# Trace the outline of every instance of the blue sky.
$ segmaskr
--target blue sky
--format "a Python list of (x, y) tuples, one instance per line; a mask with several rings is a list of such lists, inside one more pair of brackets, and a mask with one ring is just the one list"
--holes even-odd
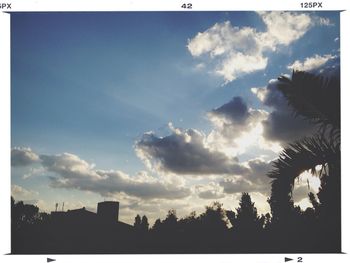
[[(272, 151), (273, 146), (251, 145), (245, 148), (235, 141), (242, 134), (249, 133), (254, 125), (262, 124), (262, 137), (269, 143), (284, 145), (284, 141), (267, 134), (266, 120), (272, 116), (271, 112), (285, 110), (268, 104), (257, 95), (272, 90), (267, 83), (282, 74), (291, 74), (291, 65), (302, 70), (314, 71), (339, 62), (339, 12), (297, 13), (209, 12), (111, 12), (107, 13), (11, 13), (11, 110), (12, 146), (23, 159), (32, 156), (32, 161), (12, 166), (12, 183), (17, 190), (17, 197), (34, 201), (45, 210), (53, 209), (55, 202), (67, 202), (72, 208), (82, 206), (95, 207), (96, 202), (105, 199), (116, 199), (125, 204), (124, 220), (141, 212), (153, 218), (163, 215), (167, 209), (177, 208), (185, 213), (197, 207), (199, 197), (201, 206), (219, 198), (226, 206), (234, 207), (239, 191), (228, 190), (223, 180), (232, 184), (245, 178), (232, 168), (207, 171), (187, 166), (194, 161), (178, 155), (169, 155), (167, 151), (186, 150), (190, 151), (209, 150), (203, 158), (213, 152), (222, 154), (230, 160), (239, 159), (237, 166), (259, 157), (267, 164), (278, 155), (278, 150)], [(111, 176), (106, 171), (115, 171), (119, 185), (112, 191), (80, 186), (75, 177), (78, 168), (80, 174)], [(141, 182), (154, 183), (154, 179), (164, 188), (175, 190), (171, 197), (134, 194), (144, 192)], [(231, 101), (233, 109), (239, 109), (249, 116), (243, 124), (237, 122), (235, 112), (220, 112), (220, 107)], [(192, 148), (181, 148), (181, 139), (191, 138), (190, 143), (200, 139), (201, 145), (193, 144)], [(267, 193), (253, 190), (261, 195), (255, 197), (263, 212), (267, 205), (262, 203)], [(52, 165), (58, 159), (78, 166), (63, 165), (68, 171)], [(222, 127), (223, 122), (235, 133), (230, 138)], [(50, 179), (51, 177), (75, 181), (67, 184)], [(241, 97), (243, 104), (233, 104), (232, 97)], [(242, 67), (250, 58), (255, 62), (249, 67)], [(145, 202), (157, 204), (151, 212)], [(278, 19), (282, 19), (284, 28), (279, 29)], [(141, 187), (130, 190), (129, 183)], [(221, 114), (210, 114), (214, 108)], [(176, 148), (165, 148), (174, 144)], [(187, 171), (178, 167), (189, 167)], [(258, 88), (254, 94), (251, 88)], [(172, 189), (174, 185), (182, 189)], [(298, 21), (299, 28), (293, 21)], [(229, 66), (237, 71), (230, 71)]]

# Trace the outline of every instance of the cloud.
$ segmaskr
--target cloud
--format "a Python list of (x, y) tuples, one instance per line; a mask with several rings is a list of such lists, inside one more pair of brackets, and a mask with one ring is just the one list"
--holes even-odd
[(266, 118), (268, 112), (262, 111), (264, 110), (249, 109), (246, 103), (242, 97), (234, 97), (232, 100), (216, 109), (212, 110), (207, 115), (209, 119), (214, 125), (215, 129), (211, 132), (209, 136), (210, 140), (217, 143), (221, 140), (224, 140), (226, 144), (230, 144), (231, 145), (235, 144), (234, 140), (240, 137), (244, 133), (246, 133), (253, 129), (262, 120)]
[(265, 51), (278, 51), (278, 46), (287, 46), (300, 38), (314, 25), (326, 25), (326, 20), (315, 19), (318, 21), (313, 21), (311, 16), (305, 13), (291, 12), (257, 12), (267, 29), (260, 32), (253, 28), (232, 26), (230, 21), (215, 24), (204, 32), (200, 32), (190, 40), (189, 38), (187, 47), (192, 56), (196, 58), (201, 58), (209, 64), (214, 64), (214, 73), (219, 76), (223, 77), (226, 83), (230, 82), (241, 76), (260, 70), (265, 69), (268, 63), (268, 58)]
[(21, 200), (31, 198), (33, 198), (33, 196), (37, 196), (39, 193), (35, 191), (29, 190), (26, 189), (21, 186), (14, 184), (12, 184), (11, 187), (11, 194), (14, 198), (16, 200)]
[(335, 24), (331, 22), (332, 21), (328, 18), (320, 17), (315, 17), (315, 24), (323, 26), (334, 26)]
[(270, 186), (269, 185), (271, 180), (270, 179), (267, 175), (267, 174), (272, 168), (272, 161), (267, 161), (267, 162), (259, 158), (255, 158), (257, 159), (252, 159), (247, 162), (247, 166), (250, 168), (250, 172), (244, 177), (254, 184), (259, 186), (260, 189), (270, 190)]
[(311, 73), (320, 75), (325, 78), (340, 78), (340, 59), (338, 54), (331, 59), (330, 59), (325, 63), (321, 66), (309, 72)]
[(316, 127), (300, 117), (294, 117), (292, 110), (288, 105), (288, 103), (284, 96), (277, 88), (278, 80), (272, 79), (269, 83), (266, 88), (256, 88), (252, 89), (252, 92), (255, 93), (265, 106), (271, 107), (272, 111), (268, 115), (266, 119), (262, 121), (263, 129), (263, 135), (266, 140), (279, 143), (284, 146), (293, 141), (312, 134), (316, 131), (317, 127)]
[[(221, 23), (217, 23), (203, 33), (199, 32), (193, 39), (189, 40), (188, 45), (188, 49), (193, 56), (197, 57), (207, 53), (209, 53), (211, 57), (214, 57), (222, 55), (232, 50), (232, 47), (235, 47), (238, 52), (245, 53), (257, 48), (256, 33), (255, 29), (247, 27), (242, 28), (236, 27), (232, 27), (230, 21), (228, 21)], [(242, 45), (243, 42), (246, 45)]]
[(14, 167), (24, 166), (28, 166), (38, 162), (39, 161), (39, 156), (33, 152), (30, 148), (22, 147), (15, 147), (11, 149), (11, 165)]
[(245, 175), (239, 176), (227, 177), (220, 181), (219, 185), (223, 187), (224, 193), (231, 194), (239, 193), (244, 192), (248, 192), (252, 193), (253, 192), (260, 193), (267, 196), (270, 190), (270, 181), (271, 179), (267, 176), (267, 172), (271, 170), (272, 166), (272, 161), (266, 162), (258, 158), (247, 161), (246, 165), (249, 169), (249, 173), (248, 171)]
[(230, 174), (241, 174), (246, 172), (246, 168), (239, 164), (237, 159), (227, 157), (224, 153), (210, 149), (206, 144), (206, 135), (194, 129), (182, 130), (174, 128), (170, 124), (171, 134), (164, 137), (159, 137), (152, 133), (145, 133), (140, 140), (136, 142), (135, 149), (138, 156), (151, 169), (161, 172), (192, 175)]
[[(55, 155), (38, 155), (28, 148), (19, 148), (15, 147), (12, 151), (12, 157), (17, 161), (13, 162), (17, 165), (28, 165), (34, 163), (41, 163), (40, 173), (50, 172), (54, 174), (49, 177), (51, 187), (58, 188), (77, 189), (97, 193), (103, 196), (111, 196), (122, 193), (139, 198), (148, 199), (175, 199), (187, 197), (192, 192), (183, 186), (183, 182), (175, 178), (159, 178), (153, 177), (142, 171), (134, 176), (131, 176), (121, 171), (115, 170), (100, 170), (94, 168), (94, 164), (90, 164), (76, 155), (70, 153), (66, 153)], [(23, 198), (35, 192), (28, 191), (17, 185), (12, 185), (12, 194)]]
[(223, 189), (218, 183), (212, 182), (211, 183), (204, 185), (197, 185), (195, 186), (195, 190), (197, 193), (199, 198), (206, 199), (214, 199), (216, 200), (225, 197), (225, 195), (223, 191)]
[(93, 169), (93, 165), (91, 165), (85, 161), (81, 159), (76, 155), (69, 153), (65, 153), (57, 155), (40, 155), (40, 159), (42, 160), (42, 166), (48, 171), (53, 172), (58, 174), (64, 178), (81, 178), (98, 179), (99, 177), (98, 173)]
[[(251, 90), (265, 106), (269, 106), (272, 110), (266, 119), (262, 121), (264, 131), (263, 135), (265, 139), (273, 142), (277, 142), (284, 146), (293, 141), (314, 134), (318, 129), (317, 125), (311, 123), (301, 117), (295, 117), (292, 110), (282, 92), (278, 90), (277, 86), (279, 81), (275, 79), (271, 79), (266, 87), (262, 88), (252, 88)], [(304, 70), (309, 67), (309, 72), (316, 75), (319, 75), (325, 78), (329, 78), (333, 77), (338, 78), (340, 77), (340, 63), (339, 56), (327, 55), (322, 57), (317, 55), (310, 58), (306, 58), (304, 62), (296, 62), (293, 64), (302, 64)]]
[(248, 118), (250, 115), (249, 111), (248, 113), (248, 108), (242, 97), (234, 97), (231, 101), (223, 105), (218, 108), (211, 111), (210, 114), (215, 116), (227, 118), (227, 119), (237, 123), (245, 123)]
[[(321, 182), (319, 177), (312, 174), (310, 169), (309, 171), (305, 171), (298, 176), (298, 178), (296, 178), (294, 182), (294, 186), (292, 194), (293, 199), (295, 203), (300, 203), (305, 198), (307, 202), (303, 203), (309, 203), (309, 207), (311, 205), (309, 201), (308, 195), (310, 192), (314, 193), (316, 198), (317, 198), (317, 194), (321, 185)], [(322, 166), (317, 166), (316, 171), (320, 172)]]
[(248, 55), (241, 53), (232, 53), (226, 57), (222, 62), (221, 66), (216, 69), (216, 74), (223, 77), (226, 83), (230, 82), (234, 80), (238, 77), (246, 74), (265, 69), (267, 65), (268, 61), (267, 57), (265, 57), (259, 54), (252, 55)]
[(276, 151), (276, 147), (269, 144), (265, 141), (262, 135), (263, 132), (262, 121), (267, 118), (268, 114), (265, 110), (248, 108), (248, 107), (244, 100), (240, 97), (234, 97), (232, 100), (218, 108), (208, 112), (207, 117), (210, 120), (214, 127), (207, 137), (207, 144), (211, 149), (222, 152), (229, 156), (233, 157), (245, 152), (253, 147), (260, 148), (266, 150), (272, 150)]
[(42, 163), (43, 167), (47, 169), (47, 171), (53, 172), (58, 176), (50, 176), (51, 183), (50, 186), (56, 188), (63, 188), (84, 190), (94, 192), (104, 196), (112, 196), (121, 192), (123, 192), (129, 195), (145, 199), (159, 198), (170, 199), (184, 198), (190, 194), (190, 190), (180, 186), (162, 181), (154, 177), (150, 176), (145, 172), (140, 172), (135, 176), (131, 176), (121, 171), (109, 170), (109, 171), (94, 169), (92, 165), (81, 159), (76, 155), (68, 153), (64, 153), (59, 155), (41, 155)]
[(42, 175), (45, 171), (46, 170), (42, 167), (34, 168), (36, 167), (31, 167), (29, 171), (27, 173), (23, 174), (22, 179), (27, 179), (33, 176)]
[(292, 194), (293, 199), (294, 203), (298, 203), (299, 202), (305, 198), (308, 198), (308, 194), (314, 191), (312, 191), (305, 185), (301, 186), (299, 186), (294, 188)]
[(308, 71), (314, 70), (319, 68), (327, 63), (328, 61), (336, 58), (336, 56), (328, 54), (321, 56), (317, 54), (312, 57), (308, 57), (303, 61), (297, 60), (291, 64), (290, 64), (286, 67), (291, 70)]
[(255, 186), (249, 181), (245, 179), (240, 176), (236, 176), (236, 177), (229, 178), (225, 178), (224, 180), (220, 182), (220, 186), (222, 186), (224, 190), (224, 192), (230, 194), (234, 194), (238, 193), (255, 191)]
[(258, 12), (261, 18), (265, 24), (267, 30), (262, 35), (262, 40), (265, 45), (270, 47), (273, 51), (277, 45), (288, 45), (301, 37), (309, 30), (312, 25), (312, 19), (310, 15), (305, 13), (283, 12)]

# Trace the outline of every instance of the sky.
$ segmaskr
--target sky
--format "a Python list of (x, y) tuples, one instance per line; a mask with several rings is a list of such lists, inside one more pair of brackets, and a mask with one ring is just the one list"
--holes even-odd
[[(55, 203), (64, 204), (64, 209), (86, 208), (95, 212), (98, 201), (113, 200), (120, 202), (119, 220), (132, 223), (136, 214), (146, 215), (152, 222), (159, 217), (164, 218), (168, 210), (175, 209), (179, 217), (188, 215), (192, 211), (201, 212), (214, 201), (220, 201), (226, 209), (236, 209), (242, 191), (250, 193), (259, 213), (270, 212), (267, 200), (270, 193), (270, 181), (266, 174), (272, 167), (272, 162), (288, 143), (315, 132), (315, 127), (303, 120), (293, 117), (286, 101), (276, 87), (280, 75), (290, 75), (294, 69), (327, 75), (339, 72), (340, 49), (339, 42), (339, 12), (181, 12), (11, 13), (11, 192), (15, 199), (37, 205), (41, 210), (49, 212), (55, 209)], [(318, 192), (319, 180), (305, 172), (296, 183), (293, 195), (295, 203), (304, 208), (310, 205), (307, 199), (308, 191)], [(306, 181), (312, 186), (309, 191)]]

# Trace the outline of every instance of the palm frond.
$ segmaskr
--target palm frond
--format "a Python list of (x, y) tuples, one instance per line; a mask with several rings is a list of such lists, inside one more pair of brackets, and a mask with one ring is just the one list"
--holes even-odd
[(291, 79), (284, 76), (278, 78), (279, 81), (278, 88), (284, 95), (288, 101), (289, 105), (294, 109), (294, 114), (297, 116), (301, 116), (310, 121), (321, 126), (323, 130), (330, 129), (340, 130), (340, 83), (338, 78), (327, 78), (300, 71), (294, 71)]
[[(293, 198), (292, 194), (295, 180), (303, 171), (311, 170), (316, 175), (320, 176), (324, 174), (326, 165), (331, 165), (338, 162), (340, 159), (340, 144), (328, 139), (328, 140), (320, 134), (313, 137), (308, 137), (293, 143), (283, 150), (278, 159), (273, 164), (273, 170), (268, 173), (268, 176), (273, 179), (271, 183), (271, 196), (269, 200), (272, 212), (276, 219), (288, 216), (293, 209)], [(318, 165), (323, 165), (321, 170), (317, 175), (315, 167)]]
[(307, 170), (310, 170), (315, 173), (315, 167), (318, 165), (324, 165), (330, 162), (335, 161), (340, 158), (340, 144), (331, 140), (327, 140), (321, 135), (317, 135), (313, 137), (308, 137), (296, 142), (289, 144), (289, 146), (283, 150), (279, 157), (273, 164), (274, 169), (268, 173), (269, 178), (277, 179), (289, 177), (293, 179), (293, 180), (303, 172)]

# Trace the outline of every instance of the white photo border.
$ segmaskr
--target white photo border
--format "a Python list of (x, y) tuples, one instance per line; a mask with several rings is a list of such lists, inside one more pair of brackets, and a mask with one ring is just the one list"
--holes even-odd
[[(346, 190), (350, 185), (349, 168), (346, 164), (350, 149), (350, 128), (348, 114), (350, 110), (350, 103), (346, 101), (350, 96), (349, 82), (350, 62), (350, 40), (349, 36), (350, 14), (350, 2), (339, 0), (318, 1), (276, 0), (248, 0), (237, 2), (230, 0), (217, 0), (213, 1), (193, 0), (127, 0), (123, 1), (97, 0), (76, 0), (72, 1), (66, 0), (10, 0), (3, 3), (11, 3), (11, 9), (0, 8), (0, 114), (1, 118), (0, 153), (1, 174), (0, 193), (0, 209), (1, 213), (0, 234), (0, 262), (46, 262), (46, 258), (55, 259), (58, 263), (63, 262), (139, 262), (139, 261), (156, 263), (167, 262), (172, 263), (196, 261), (205, 262), (265, 262), (284, 262), (284, 257), (292, 258), (296, 263), (298, 257), (302, 257), (304, 262), (349, 262), (350, 256), (346, 253), (350, 253), (350, 213), (348, 206), (350, 199), (350, 191)], [(7, 255), (11, 253), (10, 220), (10, 155), (11, 143), (10, 102), (10, 14), (6, 12), (65, 11), (95, 11), (175, 11), (194, 12), (201, 11), (240, 11), (238, 10), (251, 11), (266, 10), (323, 11), (336, 10), (341, 11), (340, 17), (341, 77), (341, 119), (343, 136), (341, 141), (342, 149), (342, 254), (234, 254), (224, 255), (220, 254), (200, 255)], [(322, 2), (322, 8), (303, 9), (300, 4), (306, 2)], [(180, 7), (185, 3), (192, 3), (192, 9), (184, 9)]]

